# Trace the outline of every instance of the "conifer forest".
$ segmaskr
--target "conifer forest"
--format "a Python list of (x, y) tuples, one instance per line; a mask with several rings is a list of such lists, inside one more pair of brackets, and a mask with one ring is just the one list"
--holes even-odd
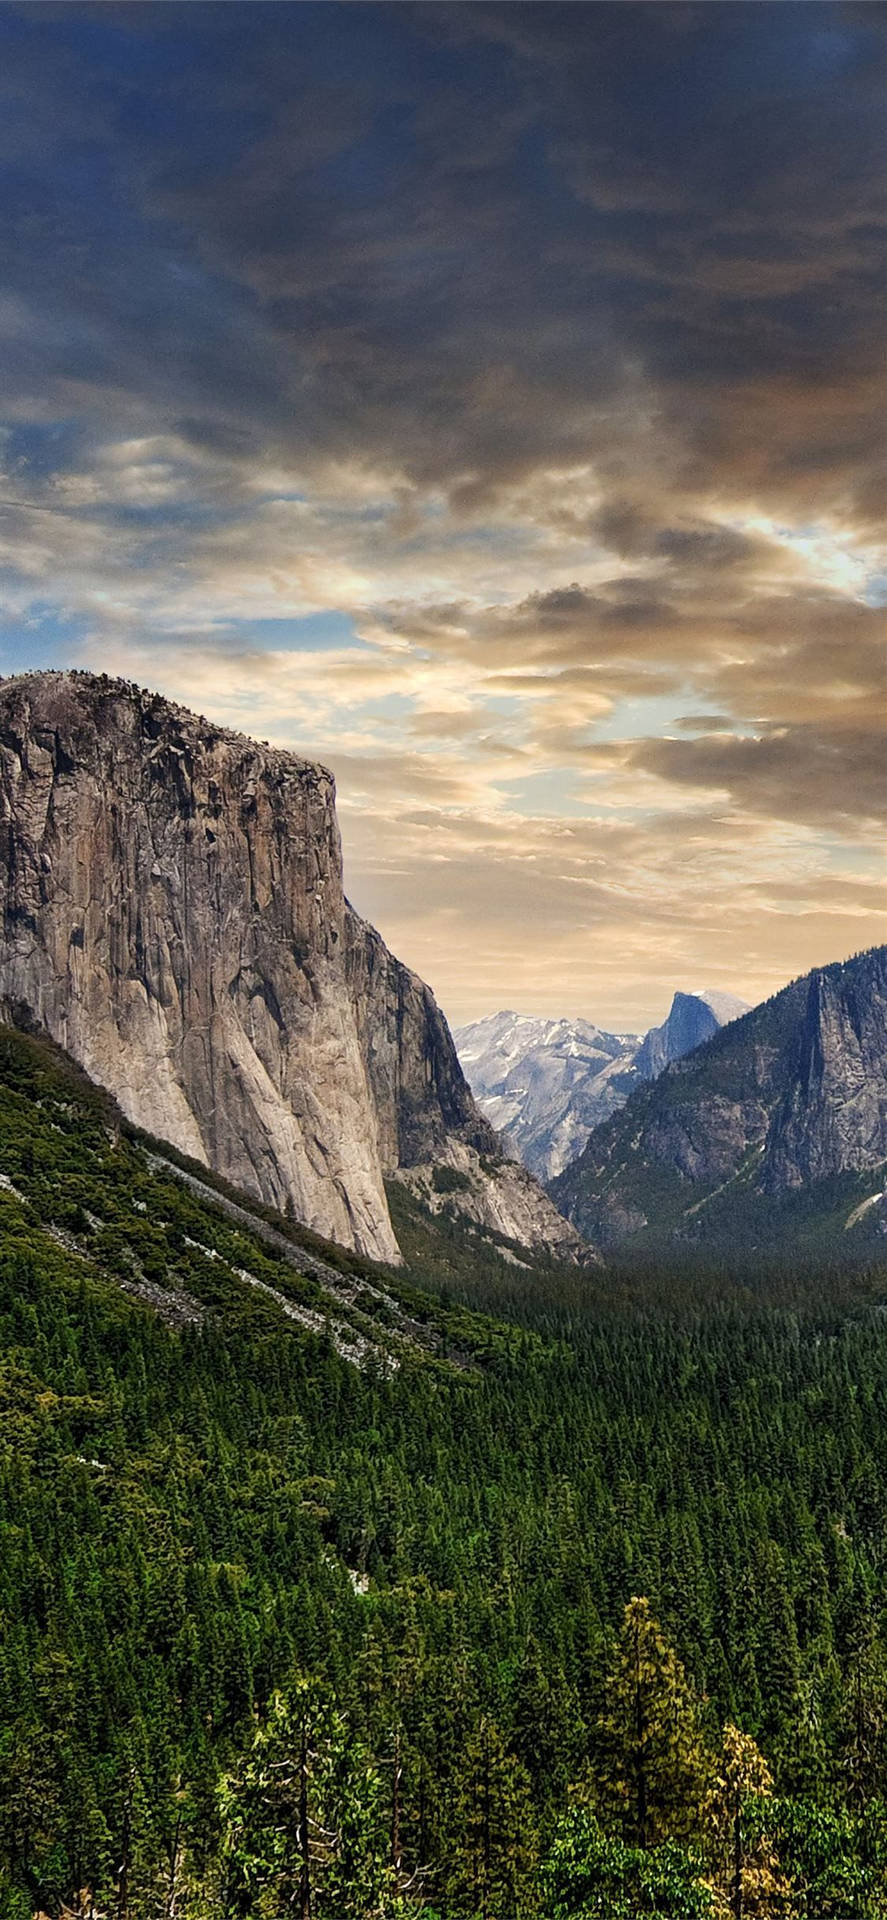
[[(887, 1912), (887, 1512), (882, 1439), (887, 1418), (887, 1271), (566, 1274), (472, 1255), (460, 1230), (401, 1202), (409, 1278), (341, 1260), (352, 1322), (324, 1322), (316, 1284), (226, 1211), (224, 1190), (188, 1183), (46, 1042), (5, 1030), (0, 1048), (2, 1371), (0, 1375), (0, 1911), (6, 1920), (79, 1915), (121, 1920), (199, 1920), (209, 1915), (308, 1920), (622, 1920), (622, 1916), (870, 1920)], [(315, 1298), (316, 1325), (292, 1324), (279, 1309)]]
[(0, 1920), (887, 1920), (887, 0), (0, 0)]

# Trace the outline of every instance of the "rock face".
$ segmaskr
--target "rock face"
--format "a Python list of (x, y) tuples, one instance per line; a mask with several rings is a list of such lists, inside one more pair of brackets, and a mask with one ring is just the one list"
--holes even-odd
[(511, 1142), (525, 1164), (539, 1179), (552, 1180), (583, 1148), (592, 1129), (620, 1107), (638, 1081), (634, 1063), (640, 1044), (639, 1036), (607, 1034), (589, 1022), (538, 1018), (503, 1011), (453, 1031), (461, 1065), (487, 1118)]
[[(582, 1156), (553, 1183), (554, 1198), (576, 1224), (611, 1244), (639, 1234), (648, 1241), (729, 1233), (736, 1245), (748, 1234), (757, 1245), (778, 1230), (780, 1218), (801, 1219), (800, 1201), (810, 1210), (818, 1192), (824, 1209), (838, 1205), (849, 1177), (880, 1169), (887, 1160), (887, 948), (879, 947), (843, 963), (819, 969), (730, 1025), (631, 1097), (622, 1112), (593, 1133)], [(828, 1182), (838, 1182), (834, 1197), (825, 1192)]]
[(887, 948), (881, 947), (843, 966), (819, 970), (808, 977), (802, 1015), (791, 1048), (790, 1069), (774, 1120), (763, 1177), (771, 1189), (798, 1187), (828, 1178), (833, 1173), (870, 1167), (887, 1159)]
[[(420, 1164), (500, 1154), (500, 1142), (473, 1102), (444, 1021), (428, 988), (394, 958), (344, 899), (334, 783), (327, 770), (212, 725), (128, 683), (72, 673), (26, 675), (0, 683), (0, 1014), (40, 1025), (116, 1097), (129, 1119), (324, 1235), (377, 1259), (399, 1259), (384, 1192), (384, 1176)], [(578, 1237), (537, 1189), (533, 1209), (516, 1193), (512, 1235), (541, 1234), (539, 1211), (562, 1248), (582, 1252)]]
[(638, 1074), (645, 1079), (653, 1079), (671, 1062), (682, 1057), (710, 1038), (724, 1025), (740, 1017), (749, 1010), (747, 1003), (728, 993), (708, 989), (695, 993), (675, 992), (668, 1018), (661, 1026), (649, 1030), (638, 1050), (635, 1062)]
[(461, 1064), (486, 1117), (506, 1136), (527, 1166), (542, 1180), (554, 1180), (582, 1151), (592, 1130), (621, 1108), (641, 1079), (652, 1079), (672, 1060), (682, 1056), (746, 1010), (745, 1003), (727, 993), (675, 993), (668, 1020), (643, 1036), (608, 1033), (583, 1020), (533, 1018), (505, 1011), (456, 1030), (454, 1036)]

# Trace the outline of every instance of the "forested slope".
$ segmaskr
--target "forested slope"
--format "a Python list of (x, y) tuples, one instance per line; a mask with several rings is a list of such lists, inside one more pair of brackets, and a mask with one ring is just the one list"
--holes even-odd
[[(817, 1916), (883, 1915), (887, 1690), (883, 1600), (887, 1536), (883, 1443), (887, 1413), (887, 1277), (871, 1272), (853, 1295), (823, 1275), (819, 1299), (771, 1306), (727, 1289), (709, 1312), (669, 1299), (661, 1273), (622, 1308), (603, 1282), (487, 1262), (504, 1322), (468, 1309), (483, 1288), (463, 1241), (411, 1211), (413, 1279), (385, 1276), (264, 1219), (294, 1257), (187, 1184), (43, 1043), (6, 1032), (0, 1038), (0, 1912), (12, 1920), (68, 1909), (135, 1920), (309, 1913), (319, 1920), (387, 1920), (423, 1909), (456, 1920), (710, 1914), (724, 1911)], [(414, 1286), (422, 1265), (449, 1287), (438, 1301)]]

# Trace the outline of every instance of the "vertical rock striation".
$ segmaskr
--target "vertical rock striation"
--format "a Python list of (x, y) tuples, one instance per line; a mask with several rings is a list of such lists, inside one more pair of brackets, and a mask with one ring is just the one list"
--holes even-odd
[[(384, 1192), (383, 1175), (417, 1163), (499, 1150), (464, 1082), (446, 1026), (428, 989), (394, 959), (345, 901), (333, 778), (325, 769), (213, 725), (129, 683), (78, 673), (24, 675), (0, 684), (0, 1012), (36, 1022), (115, 1095), (129, 1119), (333, 1240), (379, 1259), (399, 1259)], [(539, 1193), (556, 1230), (577, 1238)]]
[(771, 1191), (801, 1187), (846, 1170), (861, 1170), (887, 1160), (887, 948), (881, 947), (842, 965), (817, 970), (800, 983), (799, 1015), (789, 1054), (784, 1089), (773, 1113), (765, 1179)]

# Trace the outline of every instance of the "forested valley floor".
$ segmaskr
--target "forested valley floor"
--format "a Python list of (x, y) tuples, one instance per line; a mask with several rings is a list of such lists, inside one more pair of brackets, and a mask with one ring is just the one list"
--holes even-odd
[(620, 1920), (716, 1916), (864, 1920), (887, 1914), (887, 1268), (858, 1274), (525, 1273), (398, 1200), (409, 1279), (343, 1261), (336, 1313), (317, 1273), (239, 1222), (122, 1127), (107, 1103), (46, 1044), (2, 1030), (0, 1071), (0, 1916), (87, 1914), (115, 1920), (308, 1920)]

